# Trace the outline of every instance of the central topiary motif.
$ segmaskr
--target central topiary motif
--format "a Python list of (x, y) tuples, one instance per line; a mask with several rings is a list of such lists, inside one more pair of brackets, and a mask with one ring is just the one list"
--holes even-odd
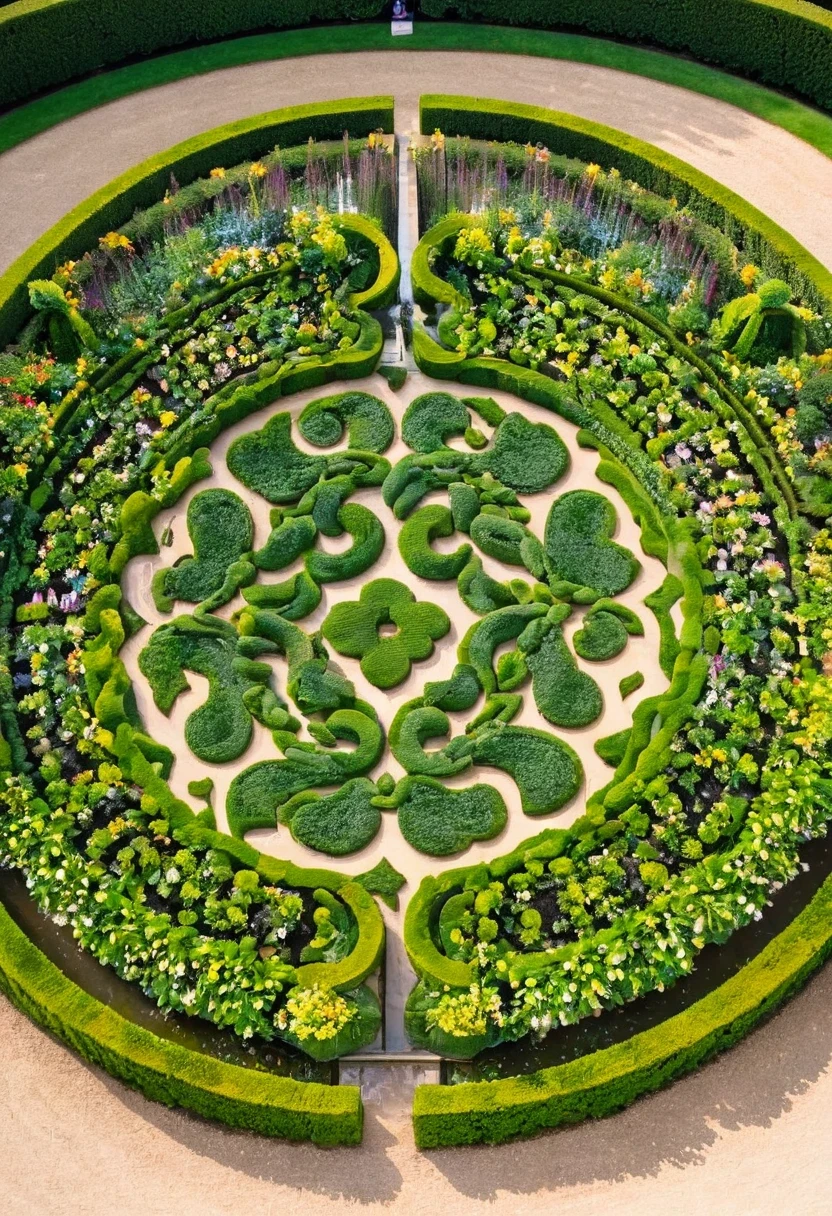
[[(570, 730), (594, 724), (605, 710), (601, 687), (575, 656), (595, 662), (612, 660), (643, 627), (636, 613), (610, 598), (628, 587), (641, 567), (633, 554), (611, 538), (618, 520), (611, 502), (597, 491), (573, 490), (552, 500), (541, 536), (532, 525), (532, 509), (519, 497), (551, 489), (568, 469), (569, 453), (555, 429), (485, 398), (459, 398), (447, 392), (422, 394), (405, 411), (400, 432), (409, 452), (389, 460), (397, 429), (387, 404), (366, 392), (347, 392), (313, 400), (298, 414), (278, 410), (262, 427), (236, 438), (228, 450), (228, 470), (246, 487), (277, 507), (265, 511), (268, 533), (256, 541), (264, 516), (227, 487), (197, 490), (190, 499), (186, 524), (194, 552), (156, 570), (152, 590), (156, 611), (167, 614), (178, 600), (195, 604), (192, 617), (180, 616), (156, 629), (138, 657), (159, 709), (166, 715), (188, 686), (186, 671), (208, 679), (208, 699), (187, 717), (184, 740), (197, 758), (213, 764), (242, 758), (259, 723), (270, 731), (277, 755), (243, 768), (230, 783), (225, 810), (233, 834), (281, 824), (305, 847), (337, 857), (356, 853), (377, 836), (384, 811), (395, 811), (403, 838), (416, 850), (439, 857), (459, 853), (502, 832), (510, 814), (503, 792), (482, 781), (451, 789), (444, 782), (478, 768), (501, 772), (516, 787), (518, 810), (531, 817), (552, 815), (579, 793), (584, 767), (574, 748), (545, 727)], [(457, 617), (394, 577), (370, 578), (379, 557), (399, 551), (397, 561), (425, 585), (456, 584), (462, 626), (451, 676), (426, 682), (420, 694), (399, 705), (389, 722), (355, 690), (358, 672), (374, 689), (394, 691), (450, 632)], [(400, 779), (379, 770), (386, 750), (405, 773)], [(519, 722), (526, 690), (540, 726)], [(330, 450), (314, 456), (295, 445), (294, 427), (309, 443)], [(585, 615), (572, 643), (563, 630), (575, 611)], [(281, 671), (268, 665), (268, 656), (283, 656), (286, 700), (278, 689)], [(382, 515), (353, 496), (376, 489)], [(347, 534), (352, 542), (338, 553), (325, 549), (324, 542)], [(470, 714), (462, 733), (453, 734), (451, 714)], [(263, 576), (286, 570), (283, 581), (266, 582)], [(465, 447), (445, 446), (451, 437), (462, 437)], [(338, 448), (346, 429), (350, 446)]]
[[(341, 602), (332, 608), (322, 627), (322, 634), (339, 654), (360, 659), (361, 670), (370, 683), (381, 689), (391, 688), (408, 677), (413, 662), (431, 657), (435, 641), (445, 636), (450, 629), (450, 620), (442, 609), (430, 603), (417, 603), (414, 594), (403, 584), (393, 579), (380, 579), (367, 584), (362, 590), (358, 601)], [(390, 636), (381, 636), (380, 629), (393, 625), (398, 632)]]

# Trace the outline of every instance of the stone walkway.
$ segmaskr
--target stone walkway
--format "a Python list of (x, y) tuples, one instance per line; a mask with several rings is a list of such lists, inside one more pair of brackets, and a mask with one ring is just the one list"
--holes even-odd
[[(360, 1149), (323, 1152), (231, 1132), (148, 1102), (55, 1043), (0, 998), (0, 1119), (4, 1131), (0, 1167), (0, 1210), (9, 1216), (139, 1216), (273, 1216), (294, 1209), (306, 1216), (339, 1212), (548, 1213), (589, 1216), (663, 1210), (676, 1216), (788, 1216), (832, 1213), (832, 1162), (824, 1150), (832, 1120), (832, 1018), (832, 970), (827, 968), (771, 1022), (705, 1069), (611, 1119), (509, 1147), (420, 1154), (414, 1150), (407, 1113), (368, 1095), (365, 1143)], [(249, 65), (168, 85), (86, 113), (0, 156), (0, 271), (70, 208), (127, 167), (197, 132), (250, 114), (294, 103), (379, 93), (395, 95), (399, 132), (416, 129), (419, 93), (452, 90), (545, 105), (601, 120), (673, 152), (757, 204), (832, 268), (832, 162), (794, 136), (719, 101), (608, 69), (512, 56), (418, 52), (406, 57), (373, 53)]]
[(678, 88), (606, 68), (510, 55), (433, 52), (393, 53), (375, 52), (338, 56), (327, 55), (247, 65), (176, 82), (121, 99), (59, 125), (0, 156), (0, 271), (68, 210), (125, 169), (187, 137), (228, 121), (288, 105), (378, 93), (395, 95), (399, 132), (416, 129), (420, 93), (454, 91), (548, 106), (598, 120), (645, 139), (673, 153), (738, 192), (795, 235), (817, 257), (832, 267), (832, 160), (789, 133), (728, 104)]

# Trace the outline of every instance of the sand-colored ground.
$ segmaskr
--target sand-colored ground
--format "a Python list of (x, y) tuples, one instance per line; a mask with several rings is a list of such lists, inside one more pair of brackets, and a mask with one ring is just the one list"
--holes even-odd
[(364, 1143), (360, 1148), (330, 1151), (266, 1141), (217, 1127), (153, 1104), (81, 1061), (0, 999), (0, 1208), (5, 1216), (336, 1216), (340, 1213), (400, 1216), (629, 1216), (826, 1216), (832, 1209), (832, 1160), (828, 1151), (832, 1112), (832, 1079), (827, 1071), (832, 1053), (832, 972), (828, 968), (765, 1027), (699, 1072), (613, 1118), (510, 1146), (417, 1154), (408, 1124), (395, 1114), (380, 1118), (368, 1100)]

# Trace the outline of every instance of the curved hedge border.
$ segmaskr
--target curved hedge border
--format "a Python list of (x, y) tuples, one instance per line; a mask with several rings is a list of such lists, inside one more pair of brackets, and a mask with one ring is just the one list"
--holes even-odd
[(343, 54), (358, 51), (451, 51), (514, 54), (580, 63), (624, 72), (694, 92), (734, 106), (778, 126), (812, 146), (826, 156), (832, 155), (832, 120), (824, 113), (745, 78), (664, 52), (578, 33), (538, 31), (532, 41), (521, 27), (483, 26), (444, 21), (437, 23), (419, 22), (407, 41), (392, 37), (385, 23), (306, 28), (241, 37), (160, 55), (121, 66), (53, 91), (0, 116), (0, 154), (65, 120), (101, 105), (152, 88), (219, 70), (310, 55)]
[[(429, 16), (444, 18), (449, 12), (462, 19), (539, 28), (567, 27), (637, 41), (648, 40), (665, 49), (688, 51), (697, 58), (800, 93), (823, 107), (832, 108), (832, 13), (802, 0), (676, 0), (672, 6), (654, 4), (651, 0), (626, 0), (612, 7), (603, 0), (561, 0), (543, 10), (532, 0), (516, 0), (508, 6), (495, 0), (423, 0), (422, 11)], [(216, 40), (252, 31), (305, 25), (316, 20), (375, 18), (387, 12), (383, 0), (342, 0), (336, 5), (306, 0), (238, 0), (233, 6), (214, 0), (183, 0), (173, 8), (160, 0), (145, 0), (140, 6), (128, 0), (20, 0), (0, 8), (0, 105), (9, 104), (130, 57), (151, 54), (187, 42)]]
[[(216, 166), (254, 159), (276, 143), (285, 146), (305, 142), (310, 136), (317, 140), (340, 139), (346, 127), (358, 138), (380, 128), (393, 129), (393, 97), (375, 96), (283, 108), (215, 128), (176, 145), (134, 167), (79, 204), (14, 262), (0, 278), (0, 348), (12, 340), (29, 315), (27, 284), (31, 279), (50, 278), (59, 263), (82, 255), (104, 231), (116, 229), (128, 221), (137, 208), (147, 207), (160, 200), (173, 172), (181, 186), (207, 175)], [(377, 307), (376, 296), (395, 289), (394, 269), (385, 257), (378, 282), (358, 297), (364, 306)]]
[[(660, 195), (674, 198), (715, 227), (721, 229), (748, 257), (773, 277), (786, 279), (795, 294), (825, 313), (832, 309), (832, 273), (786, 231), (731, 190), (676, 157), (648, 143), (610, 127), (568, 113), (517, 103), (454, 95), (426, 94), (420, 98), (420, 130), (427, 135), (438, 128), (446, 134), (503, 142), (542, 142), (560, 154), (618, 169), (623, 176)], [(421, 294), (454, 305), (447, 283), (441, 295), (434, 275), (426, 278), (427, 263), (417, 249), (411, 266), (416, 300)]]
[(690, 1071), (721, 1050), (733, 1045), (804, 983), (832, 951), (832, 879), (827, 879), (807, 908), (736, 975), (682, 1013), (622, 1043), (568, 1063), (512, 1079), (447, 1086), (418, 1086), (415, 1092), (413, 1114), (416, 1144), (423, 1149), (484, 1142), (496, 1143), (583, 1120), (608, 1115)]
[(163, 1039), (130, 1022), (70, 981), (30, 940), (0, 903), (0, 988), (20, 1010), (88, 1060), (156, 1102), (184, 1108), (227, 1125), (264, 1135), (295, 1140), (309, 1140), (321, 1145), (349, 1145), (361, 1142), (363, 1111), (358, 1087), (306, 1083), (228, 1064)]

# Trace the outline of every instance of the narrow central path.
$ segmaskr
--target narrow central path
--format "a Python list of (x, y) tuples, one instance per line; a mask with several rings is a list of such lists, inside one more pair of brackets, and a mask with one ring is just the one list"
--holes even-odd
[(127, 168), (181, 140), (225, 122), (288, 105), (379, 93), (395, 96), (397, 131), (403, 135), (417, 128), (419, 95), (426, 92), (456, 92), (543, 105), (604, 122), (670, 151), (742, 195), (789, 231), (824, 263), (832, 268), (832, 160), (788, 132), (726, 103), (659, 82), (610, 69), (562, 61), (512, 55), (448, 52), (368, 52), (251, 64), (179, 81), (118, 100), (65, 122), (0, 156), (0, 272), (69, 209)]

